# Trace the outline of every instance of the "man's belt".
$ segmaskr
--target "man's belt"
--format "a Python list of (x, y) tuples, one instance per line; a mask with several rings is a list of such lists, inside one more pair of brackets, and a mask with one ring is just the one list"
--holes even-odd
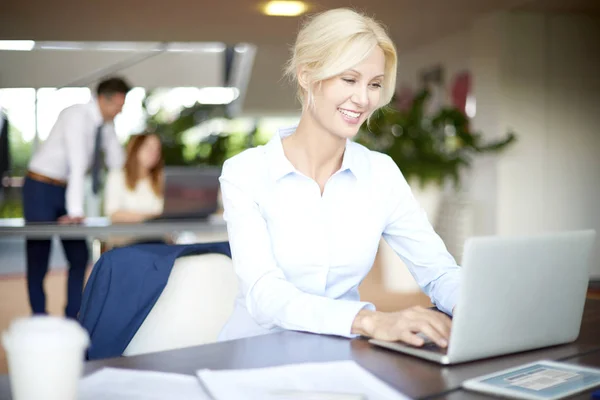
[(46, 176), (32, 171), (28, 171), (27, 173), (27, 177), (40, 182), (51, 184), (57, 186), (66, 187), (68, 182), (60, 180), (52, 178)]

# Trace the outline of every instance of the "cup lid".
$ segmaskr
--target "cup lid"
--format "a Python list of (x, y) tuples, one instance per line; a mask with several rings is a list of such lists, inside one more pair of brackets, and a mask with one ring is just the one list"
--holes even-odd
[(10, 348), (18, 348), (22, 346), (30, 347), (39, 345), (47, 347), (74, 347), (86, 349), (89, 345), (89, 336), (86, 330), (76, 321), (64, 318), (52, 316), (33, 316), (29, 317), (15, 319), (4, 333), (3, 338), (5, 347)]

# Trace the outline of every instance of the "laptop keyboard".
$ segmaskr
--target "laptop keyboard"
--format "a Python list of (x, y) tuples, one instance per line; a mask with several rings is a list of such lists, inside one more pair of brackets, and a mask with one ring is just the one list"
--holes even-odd
[(418, 349), (425, 350), (444, 355), (447, 355), (447, 348), (442, 348), (433, 342), (426, 341), (425, 344), (419, 347), (417, 346), (409, 346)]

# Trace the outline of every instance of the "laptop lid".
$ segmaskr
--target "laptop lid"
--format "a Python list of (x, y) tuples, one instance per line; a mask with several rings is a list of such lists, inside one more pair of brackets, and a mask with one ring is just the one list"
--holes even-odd
[(371, 343), (445, 364), (457, 363), (575, 341), (579, 333), (587, 290), (591, 256), (596, 234), (594, 230), (587, 230), (514, 237), (485, 237), (471, 238), (466, 241), (464, 251), (461, 290), (447, 352), (442, 354), (401, 344), (370, 340)]
[(512, 237), (488, 237), (472, 238), (466, 241), (463, 261), (464, 273), (457, 311), (453, 321), (453, 328), (448, 354), (451, 361), (457, 362), (555, 345), (575, 341), (579, 334), (589, 279), (590, 259), (597, 234), (592, 230), (587, 230)]
[(208, 167), (204, 166), (192, 167), (170, 167), (165, 168), (165, 177), (164, 206), (161, 218), (193, 217), (206, 217), (218, 210), (219, 177), (221, 173), (221, 169), (217, 167)]

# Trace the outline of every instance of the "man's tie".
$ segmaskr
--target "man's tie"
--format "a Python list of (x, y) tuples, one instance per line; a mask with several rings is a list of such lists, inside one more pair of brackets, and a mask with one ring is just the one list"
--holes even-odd
[(97, 194), (100, 188), (100, 173), (102, 165), (101, 148), (102, 144), (101, 137), (103, 125), (100, 125), (97, 129), (95, 139), (93, 158), (91, 174), (92, 176), (92, 190), (94, 194)]

